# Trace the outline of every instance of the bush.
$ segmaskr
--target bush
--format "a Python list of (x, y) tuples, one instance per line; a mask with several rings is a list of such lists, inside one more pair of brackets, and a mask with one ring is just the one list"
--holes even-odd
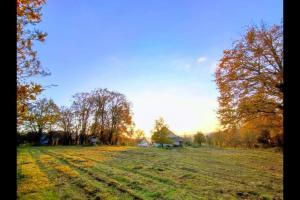
[(279, 134), (275, 135), (272, 139), (272, 141), (273, 145), (281, 148), (283, 147), (283, 134)]
[(261, 131), (261, 132), (257, 139), (257, 142), (263, 145), (263, 147), (269, 147), (271, 143), (271, 138), (269, 130), (265, 130)]
[(184, 135), (183, 138), (183, 143), (182, 141), (183, 146), (192, 146), (193, 142), (193, 137), (189, 135)]
[(37, 133), (39, 132), (29, 132), (25, 133), (17, 132), (17, 145), (24, 144), (26, 144), (39, 145), (40, 134)]
[(203, 133), (199, 132), (197, 132), (194, 136), (194, 143), (201, 146), (201, 144), (205, 142), (206, 140), (206, 139)]
[(246, 131), (242, 133), (241, 134), (241, 144), (246, 147), (248, 148), (252, 148), (255, 147), (255, 146), (257, 142), (257, 134), (251, 131)]

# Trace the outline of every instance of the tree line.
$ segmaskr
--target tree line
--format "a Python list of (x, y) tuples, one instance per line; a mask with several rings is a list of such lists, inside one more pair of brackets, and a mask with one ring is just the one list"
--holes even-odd
[(205, 139), (206, 143), (209, 146), (220, 147), (232, 147), (253, 148), (257, 148), (261, 147), (265, 148), (272, 147), (283, 147), (283, 140), (282, 135), (276, 134), (278, 135), (272, 136), (270, 133), (268, 129), (263, 129), (263, 130), (259, 132), (255, 132), (247, 131), (238, 133), (238, 134), (231, 131), (226, 130), (224, 131), (219, 131), (213, 132), (207, 135), (206, 135)]
[(222, 147), (249, 148), (256, 148), (283, 147), (283, 140), (282, 135), (278, 135), (272, 136), (268, 129), (265, 129), (259, 132), (256, 132), (248, 130), (242, 130), (238, 135), (234, 132), (226, 130), (221, 130), (213, 132), (206, 134), (206, 135), (199, 131), (193, 135), (183, 135), (183, 146), (200, 146), (203, 144), (213, 147), (217, 147), (224, 148)]
[(62, 106), (60, 107), (56, 105), (52, 99), (42, 98), (28, 105), (28, 112), (27, 116), (19, 127), (19, 135), (21, 139), (23, 135), (23, 143), (25, 138), (31, 142), (35, 143), (39, 143), (39, 140), (44, 132), (50, 139), (50, 144), (57, 144), (55, 141), (59, 139), (61, 144), (85, 144), (89, 143), (89, 138), (96, 137), (101, 144), (107, 144), (111, 145), (120, 144), (124, 138), (132, 136), (134, 132), (134, 125), (132, 118), (131, 104), (130, 103), (123, 94), (105, 89), (96, 89), (90, 92), (84, 92), (73, 94), (73, 102), (70, 107)]

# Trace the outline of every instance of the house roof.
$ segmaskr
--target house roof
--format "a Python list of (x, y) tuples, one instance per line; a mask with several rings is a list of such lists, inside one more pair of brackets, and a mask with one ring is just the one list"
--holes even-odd
[(174, 141), (179, 142), (177, 141), (182, 141), (183, 139), (179, 136), (177, 136), (174, 132), (170, 131), (169, 130), (169, 134), (168, 137), (172, 139)]
[(141, 138), (143, 139), (139, 139), (138, 142), (139, 143), (149, 143), (147, 139), (145, 138)]
[(175, 133), (169, 130), (168, 138), (169, 137), (179, 137), (175, 134), (173, 134)]

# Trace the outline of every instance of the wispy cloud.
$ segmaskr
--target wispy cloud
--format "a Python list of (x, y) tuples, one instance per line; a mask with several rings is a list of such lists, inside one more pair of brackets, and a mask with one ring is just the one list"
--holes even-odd
[(175, 68), (175, 69), (187, 71), (191, 69), (192, 67), (192, 60), (188, 58), (175, 58), (177, 59), (173, 59), (171, 62), (171, 63)]
[(191, 67), (191, 65), (189, 64), (185, 64), (183, 67), (186, 69), (190, 69)]
[(203, 56), (198, 58), (197, 59), (196, 61), (198, 64), (202, 63), (207, 60), (207, 58)]
[(171, 62), (173, 66), (175, 66), (176, 69), (187, 71), (192, 70), (190, 69), (194, 68), (198, 66), (196, 65), (201, 63), (201, 64), (207, 60), (207, 58), (203, 56), (197, 58), (187, 57), (177, 58), (172, 60)]

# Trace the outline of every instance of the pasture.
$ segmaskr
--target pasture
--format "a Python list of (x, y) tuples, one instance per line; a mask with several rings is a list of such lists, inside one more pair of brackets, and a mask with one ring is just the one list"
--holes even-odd
[(248, 150), (244, 149), (222, 149), (205, 147), (197, 148), (182, 148), (170, 149), (111, 146), (81, 147), (75, 146), (57, 147), (22, 147), (17, 149), (17, 191), (18, 199), (96, 199), (100, 200), (105, 199), (203, 199), (283, 199), (283, 158), (282, 153), (269, 149)]

